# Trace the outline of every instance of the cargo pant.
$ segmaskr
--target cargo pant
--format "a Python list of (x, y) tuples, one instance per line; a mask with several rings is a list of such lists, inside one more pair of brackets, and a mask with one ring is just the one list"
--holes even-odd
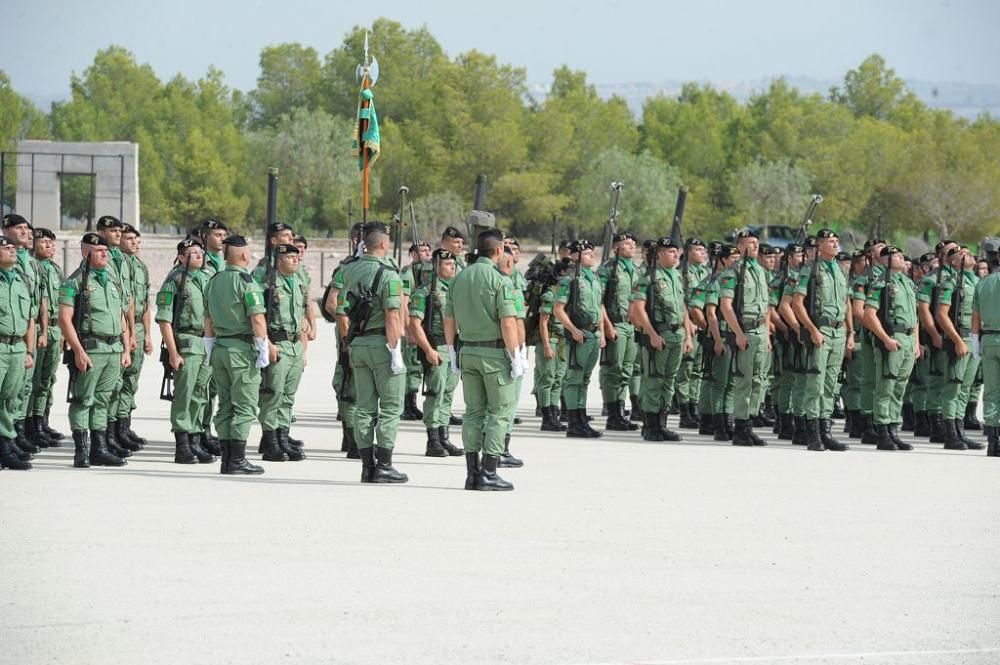
[(585, 409), (589, 384), (593, 370), (599, 359), (599, 345), (598, 338), (595, 333), (584, 332), (585, 340), (578, 344), (567, 338), (568, 357), (564, 388), (565, 401), (567, 409)]
[(248, 440), (250, 429), (257, 415), (261, 374), (256, 365), (257, 351), (252, 344), (233, 339), (219, 339), (211, 355), (212, 379), (215, 383), (218, 395), (218, 406), (214, 418), (217, 435), (220, 440), (244, 442)]
[(208, 396), (207, 392), (211, 369), (207, 359), (202, 338), (181, 333), (175, 336), (179, 354), (183, 357), (184, 363), (178, 370), (173, 372), (173, 390), (174, 398), (170, 407), (171, 432), (198, 433), (202, 431), (202, 418)]
[(363, 449), (375, 446), (392, 449), (395, 443), (402, 411), (407, 378), (406, 372), (395, 374), (390, 369), (391, 358), (384, 335), (360, 336), (351, 343), (350, 354), (355, 399), (354, 428), (358, 448)]
[(763, 382), (768, 350), (768, 335), (766, 326), (762, 325), (745, 332), (748, 343), (747, 349), (736, 351), (736, 370), (733, 374), (733, 414), (736, 420), (748, 420), (756, 415), (763, 400)]
[(14, 439), (16, 435), (14, 424), (17, 419), (14, 404), (15, 399), (20, 393), (24, 384), (24, 377), (26, 353), (26, 345), (21, 341), (15, 344), (0, 343), (0, 437), (7, 439)]
[(638, 351), (636, 342), (634, 326), (626, 322), (613, 324), (617, 334), (617, 340), (608, 339), (605, 349), (599, 352), (600, 361), (599, 380), (604, 404), (619, 401), (624, 402), (628, 400), (630, 380)]
[(916, 339), (911, 335), (898, 332), (892, 336), (901, 346), (900, 350), (886, 354), (880, 349), (873, 349), (875, 387), (873, 395), (873, 413), (874, 423), (878, 425), (891, 425), (900, 421), (903, 397), (908, 380), (914, 364)]
[(445, 344), (434, 347), (441, 357), (443, 362), (436, 366), (428, 366), (424, 372), (425, 396), (423, 407), (423, 421), (426, 428), (435, 428), (449, 425), (454, 391), (458, 383), (458, 375), (451, 371), (448, 348)]
[(478, 347), (461, 347), (459, 360), (466, 408), (462, 429), (463, 447), (466, 453), (479, 453), (499, 457), (504, 450), (504, 441), (509, 421), (516, 406), (516, 394), (515, 381), (511, 376), (511, 362), (504, 350)]
[(277, 343), (278, 355), (276, 362), (272, 363), (262, 372), (260, 398), (259, 421), (264, 432), (270, 432), (282, 428), (290, 428), (295, 397), (302, 377), (304, 356), (302, 342), (281, 341)]
[(682, 362), (684, 333), (661, 332), (666, 345), (660, 350), (655, 350), (647, 345), (643, 345), (643, 366), (641, 406), (644, 413), (660, 413), (671, 405), (674, 393), (676, 377)]
[(566, 341), (550, 336), (550, 347), (555, 354), (554, 358), (550, 359), (545, 358), (541, 342), (535, 346), (535, 365), (538, 378), (535, 387), (539, 405), (543, 407), (559, 407), (566, 367)]
[(834, 328), (822, 325), (819, 329), (824, 338), (824, 343), (818, 347), (814, 347), (809, 350), (810, 360), (808, 372), (803, 375), (805, 392), (804, 415), (808, 420), (831, 419), (838, 390), (838, 379), (845, 351), (846, 339), (844, 328)]
[(121, 361), (123, 348), (121, 342), (110, 345), (97, 341), (97, 348), (87, 352), (93, 365), (85, 372), (78, 373), (74, 385), (74, 392), (76, 399), (69, 407), (69, 421), (72, 431), (104, 431), (107, 427), (114, 391), (121, 381), (122, 370)]

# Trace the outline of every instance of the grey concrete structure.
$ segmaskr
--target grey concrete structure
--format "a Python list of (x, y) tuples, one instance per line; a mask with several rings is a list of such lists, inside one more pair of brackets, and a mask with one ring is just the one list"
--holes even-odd
[(95, 177), (94, 202), (95, 220), (104, 215), (113, 215), (139, 228), (138, 144), (127, 142), (69, 142), (38, 140), (24, 140), (19, 142), (16, 156), (17, 186), (16, 211), (30, 219), (34, 225), (57, 229), (61, 229), (60, 175), (91, 175)]

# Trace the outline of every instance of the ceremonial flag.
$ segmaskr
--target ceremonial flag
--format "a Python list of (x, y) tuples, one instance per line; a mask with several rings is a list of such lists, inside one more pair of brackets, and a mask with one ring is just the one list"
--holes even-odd
[(364, 171), (366, 165), (365, 158), (367, 154), (367, 166), (371, 167), (378, 158), (380, 151), (380, 135), (376, 111), (371, 88), (366, 86), (360, 92), (358, 105), (357, 120), (354, 133), (353, 148), (359, 156), (359, 170)]

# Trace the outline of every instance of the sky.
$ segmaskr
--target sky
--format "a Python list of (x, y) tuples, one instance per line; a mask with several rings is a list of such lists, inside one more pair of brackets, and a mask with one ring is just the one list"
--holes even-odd
[[(587, 72), (590, 81), (598, 84), (698, 80), (720, 84), (784, 76), (839, 80), (873, 51), (881, 54), (903, 79), (1000, 85), (1000, 0), (749, 0), (653, 1), (617, 0), (454, 2), (399, 0), (376, 0), (366, 4), (332, 0), (323, 3), (298, 0), (175, 0), (168, 2), (105, 0), (101, 3), (48, 0), (4, 0), (0, 63), (16, 91), (34, 98), (67, 97), (72, 72), (81, 73), (92, 61), (97, 50), (115, 44), (126, 47), (165, 80), (178, 73), (196, 80), (213, 64), (224, 72), (229, 86), (246, 91), (255, 87), (260, 50), (267, 45), (295, 41), (315, 48), (322, 56), (340, 44), (347, 31), (383, 15), (413, 29), (425, 24), (450, 56), (472, 49), (495, 54), (501, 62), (527, 67), (529, 83), (547, 83), (553, 70), (562, 65)], [(371, 35), (373, 52), (378, 53), (378, 35)]]

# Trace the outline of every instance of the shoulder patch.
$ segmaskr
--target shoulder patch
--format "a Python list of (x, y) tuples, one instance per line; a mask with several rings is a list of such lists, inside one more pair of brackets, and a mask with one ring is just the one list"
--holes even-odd
[(165, 292), (161, 291), (157, 296), (156, 304), (160, 306), (170, 306), (172, 303), (174, 294), (171, 292)]
[(396, 275), (395, 278), (391, 279), (388, 284), (388, 295), (391, 297), (396, 296), (400, 296), (402, 291), (402, 281)]
[(505, 300), (514, 300), (514, 295), (512, 286), (504, 285), (503, 288), (503, 296)]
[(246, 292), (244, 296), (245, 301), (248, 307), (256, 307), (263, 306), (264, 302), (263, 298), (261, 294), (251, 290)]

